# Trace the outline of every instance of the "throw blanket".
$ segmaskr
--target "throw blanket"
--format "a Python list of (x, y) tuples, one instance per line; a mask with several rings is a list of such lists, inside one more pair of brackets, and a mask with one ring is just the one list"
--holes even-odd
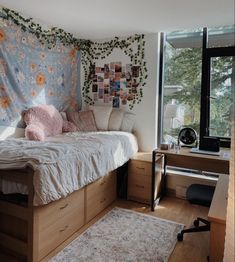
[(80, 133), (82, 132), (69, 133), (49, 138), (45, 142), (35, 141), (30, 141), (23, 139), (11, 139), (0, 142), (0, 169), (8, 169), (23, 168), (30, 166), (35, 171), (33, 180), (35, 193), (34, 202), (35, 206), (46, 204), (66, 196), (76, 190), (77, 190), (103, 176), (127, 162), (138, 150), (138, 148), (135, 136), (129, 133), (113, 131), (111, 132), (96, 132)]

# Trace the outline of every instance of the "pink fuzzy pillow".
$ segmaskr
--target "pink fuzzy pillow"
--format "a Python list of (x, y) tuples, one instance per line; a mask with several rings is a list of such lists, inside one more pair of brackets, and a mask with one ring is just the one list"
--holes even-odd
[(60, 114), (54, 106), (50, 105), (40, 105), (28, 109), (28, 110), (23, 111), (22, 115), (23, 119), (27, 126), (25, 130), (25, 136), (30, 140), (36, 140), (43, 141), (47, 136), (51, 136), (56, 135), (62, 133), (63, 121), (63, 120)]

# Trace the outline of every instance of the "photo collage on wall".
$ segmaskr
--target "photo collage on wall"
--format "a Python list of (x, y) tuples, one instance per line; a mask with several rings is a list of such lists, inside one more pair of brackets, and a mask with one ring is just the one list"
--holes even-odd
[(127, 105), (128, 101), (134, 100), (137, 93), (137, 89), (139, 86), (140, 70), (140, 66), (129, 64), (123, 66), (121, 62), (111, 62), (110, 64), (106, 64), (102, 67), (95, 66), (92, 73), (92, 88), (93, 98), (94, 102), (102, 100), (105, 103), (112, 103), (113, 107), (118, 108), (122, 105)]

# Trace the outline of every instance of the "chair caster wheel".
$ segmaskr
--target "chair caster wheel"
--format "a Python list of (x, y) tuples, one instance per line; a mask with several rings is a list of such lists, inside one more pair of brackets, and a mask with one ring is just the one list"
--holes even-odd
[(182, 233), (178, 233), (177, 238), (177, 240), (181, 242), (182, 240), (183, 242), (183, 234)]
[(194, 226), (197, 227), (199, 226), (199, 222), (196, 218), (196, 220), (194, 220)]

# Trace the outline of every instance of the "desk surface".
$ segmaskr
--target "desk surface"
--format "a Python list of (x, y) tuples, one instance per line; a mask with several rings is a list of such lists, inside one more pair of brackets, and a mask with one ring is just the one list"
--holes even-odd
[(172, 150), (157, 150), (157, 152), (165, 155), (166, 157), (166, 165), (171, 166), (186, 168), (204, 171), (219, 173), (229, 174), (229, 158), (224, 157), (224, 153), (228, 153), (229, 151), (227, 150), (221, 151), (221, 155), (219, 156), (191, 153), (189, 148), (181, 148), (178, 154), (174, 152), (176, 151)]
[(226, 216), (227, 202), (228, 192), (229, 176), (221, 175), (220, 175), (216, 186), (213, 198), (209, 211), (208, 217), (209, 221), (213, 221), (224, 224), (226, 223)]

